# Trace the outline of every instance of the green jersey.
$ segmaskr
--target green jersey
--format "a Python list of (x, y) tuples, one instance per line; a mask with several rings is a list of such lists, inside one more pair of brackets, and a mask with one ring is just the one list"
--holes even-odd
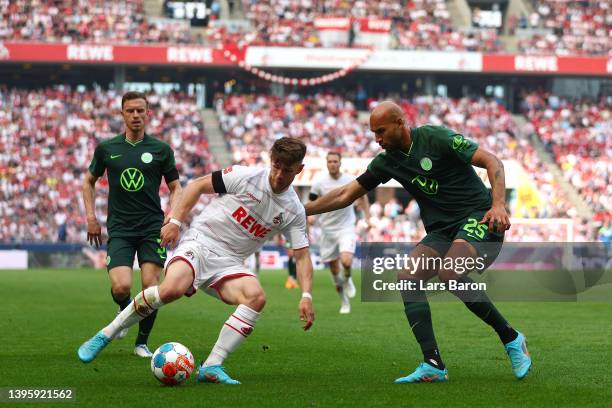
[(445, 127), (429, 125), (411, 129), (412, 142), (409, 151), (389, 151), (378, 154), (368, 166), (368, 171), (382, 184), (393, 178), (399, 182), (416, 200), (420, 208), (421, 216), (427, 232), (439, 230), (461, 221), (468, 215), (476, 210), (487, 210), (491, 207), (492, 201), (490, 193), (471, 165), (471, 159), (479, 145), (466, 139), (461, 135)]
[(178, 179), (174, 157), (174, 152), (168, 144), (146, 134), (142, 140), (134, 144), (126, 140), (125, 133), (101, 142), (96, 148), (89, 169), (90, 173), (96, 177), (101, 177), (106, 169), (109, 186), (108, 209), (107, 225), (109, 237), (123, 237), (144, 236), (150, 234), (159, 234), (163, 222), (164, 214), (161, 208), (159, 193), (162, 175), (165, 177), (166, 183)]

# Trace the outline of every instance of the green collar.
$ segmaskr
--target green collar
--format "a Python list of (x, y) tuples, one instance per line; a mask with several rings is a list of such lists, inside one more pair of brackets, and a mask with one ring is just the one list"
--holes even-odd
[(126, 134), (124, 134), (124, 141), (132, 146), (135, 146), (143, 141), (146, 137), (147, 136), (146, 133), (145, 133), (142, 139), (141, 139), (134, 143), (128, 140)]

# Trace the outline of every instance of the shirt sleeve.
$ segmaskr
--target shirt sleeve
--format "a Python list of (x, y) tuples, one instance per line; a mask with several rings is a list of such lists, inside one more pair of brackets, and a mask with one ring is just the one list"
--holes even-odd
[(166, 182), (169, 183), (179, 178), (178, 169), (177, 171), (174, 154), (174, 151), (168, 146), (165, 160), (164, 161), (162, 169), (162, 173)]
[(371, 173), (378, 181), (378, 182), (383, 184), (388, 182), (391, 178), (391, 177), (386, 170), (385, 160), (382, 154), (379, 154), (371, 161), (367, 168), (367, 172)]
[(313, 201), (314, 200), (315, 200), (322, 195), (321, 187), (321, 183), (319, 181), (315, 181), (312, 186), (309, 195), (309, 200)]
[(448, 128), (439, 140), (442, 145), (442, 149), (451, 156), (456, 158), (465, 163), (470, 163), (474, 154), (478, 148), (478, 144), (474, 141), (470, 140), (450, 129)]
[(246, 166), (234, 165), (221, 170), (221, 178), (223, 182), (226, 192), (231, 194), (235, 194), (241, 192), (244, 188), (246, 181), (254, 172), (258, 171), (258, 169), (251, 168)]
[(282, 233), (285, 238), (290, 244), (292, 249), (301, 249), (309, 246), (309, 241), (306, 229), (306, 215), (305, 211), (302, 206), (302, 211), (293, 219), (291, 223), (286, 226), (282, 231)]
[(99, 143), (96, 148), (91, 162), (88, 169), (91, 174), (96, 177), (101, 177), (104, 173), (106, 168), (105, 163), (104, 154), (105, 154), (103, 146)]

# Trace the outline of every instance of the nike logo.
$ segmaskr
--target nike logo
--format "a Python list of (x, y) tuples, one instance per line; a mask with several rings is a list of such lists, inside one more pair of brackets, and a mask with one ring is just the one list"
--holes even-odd
[(117, 158), (121, 156), (121, 154), (117, 154), (119, 155), (111, 155), (110, 158), (111, 160)]

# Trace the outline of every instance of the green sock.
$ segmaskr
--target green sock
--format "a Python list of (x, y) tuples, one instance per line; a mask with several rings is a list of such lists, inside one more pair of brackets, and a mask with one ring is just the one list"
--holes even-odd
[[(484, 291), (480, 290), (472, 290), (468, 291), (450, 291), (456, 296), (463, 301), (468, 309), (496, 331), (503, 345), (515, 339), (518, 334), (509, 324), (492, 303)], [(462, 283), (473, 283), (474, 281), (466, 275), (457, 280)]]
[(433, 328), (431, 316), (431, 310), (424, 291), (419, 290), (417, 291), (410, 291), (410, 293), (402, 293), (404, 300), (404, 310), (409, 323), (415, 337), (421, 348), (424, 357), (424, 361), (439, 369), (444, 369), (445, 367), (438, 350)]
[(289, 276), (290, 276), (295, 279), (297, 278), (296, 271), (296, 265), (295, 261), (293, 257), (290, 257), (288, 260), (288, 264)]
[(135, 345), (143, 344), (147, 344), (149, 336), (156, 318), (158, 310), (156, 310), (144, 319), (139, 322), (139, 332), (136, 340)]

